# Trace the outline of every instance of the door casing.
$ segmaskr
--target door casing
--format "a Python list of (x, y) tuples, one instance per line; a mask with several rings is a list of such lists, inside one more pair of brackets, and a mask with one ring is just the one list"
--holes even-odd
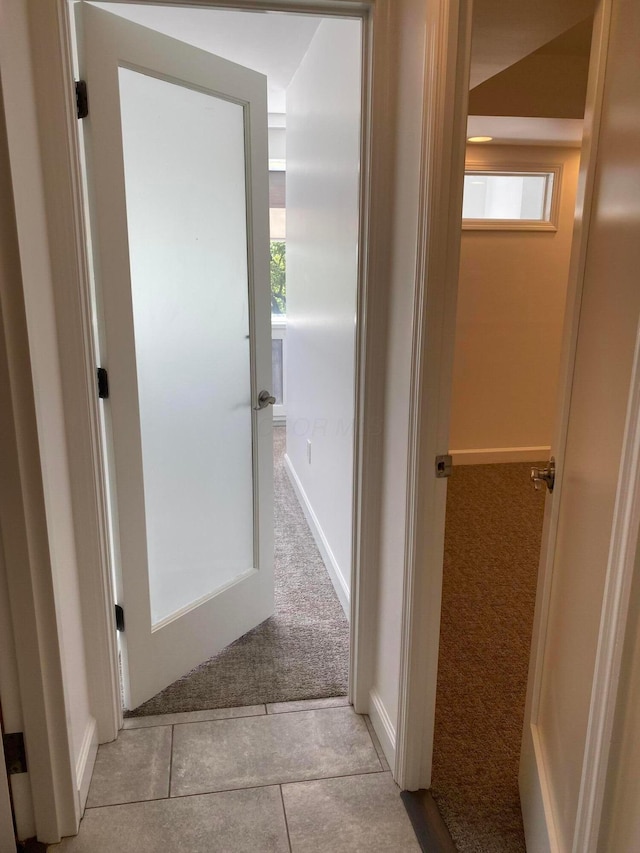
[[(401, 786), (412, 790), (430, 786), (442, 583), (443, 496), (434, 499), (430, 482), (435, 454), (448, 452), (448, 411), (451, 385), (449, 344), (455, 336), (455, 300), (458, 272), (452, 260), (460, 241), (459, 188), (449, 175), (449, 191), (440, 210), (443, 226), (441, 237), (446, 246), (434, 261), (430, 305), (415, 314), (413, 372), (414, 404), (411, 425), (411, 457), (409, 466), (407, 556), (405, 566), (399, 732), (396, 780)], [(640, 479), (637, 460), (640, 432), (637, 402), (640, 397), (640, 354), (636, 352), (616, 509), (612, 531), (611, 550), (599, 637), (574, 843), (574, 851), (596, 851), (608, 768), (609, 742), (615, 712), (629, 595), (638, 545)], [(577, 222), (573, 248), (559, 396), (560, 405), (554, 446), (561, 454), (566, 435), (593, 183), (597, 162), (598, 125), (603, 99), (609, 19), (614, 0), (602, 0), (596, 21), (585, 116), (586, 152), (578, 191)], [(548, 609), (548, 591), (551, 581), (550, 556), (553, 552), (558, 511), (550, 513), (541, 564), (532, 649), (533, 672), (540, 667), (536, 649), (542, 648)], [(442, 40), (442, 65), (454, 91), (468, 79), (469, 21), (462, 18)], [(457, 134), (456, 143), (464, 140), (465, 97), (450, 95), (450, 104), (456, 113), (453, 124)], [(539, 811), (524, 818), (536, 823), (549, 817), (549, 805), (540, 791)], [(535, 704), (541, 681), (537, 672), (527, 702)], [(560, 478), (554, 491), (556, 504), (562, 485)], [(427, 341), (424, 352), (416, 345), (421, 339)], [(443, 337), (433, 342), (433, 328)], [(544, 841), (555, 851), (553, 837)]]
[[(45, 182), (65, 213), (65, 224), (51, 241), (54, 268), (60, 273), (58, 324), (61, 338), (74, 344), (61, 349), (66, 406), (77, 415), (75, 427), (84, 431), (83, 442), (68, 439), (78, 450), (70, 459), (79, 523), (76, 530), (79, 553), (87, 557), (82, 589), (86, 644), (92, 658), (88, 673), (91, 694), (101, 699), (95, 705), (101, 743), (114, 738), (121, 725), (117, 655), (113, 627), (113, 599), (108, 548), (108, 519), (103, 441), (93, 385), (97, 351), (90, 267), (83, 235), (87, 233), (81, 172), (81, 157), (73, 98), (73, 42), (69, 0), (51, 0), (33, 15), (32, 38), (45, 66), (53, 66), (58, 74), (46, 81), (37, 80), (62, 107), (56, 115), (58, 138), (49, 137), (52, 160), (65, 155), (67, 171), (45, 170)], [(353, 592), (352, 596), (351, 695), (357, 710), (366, 710), (371, 663), (371, 644), (365, 639), (371, 635), (372, 609), (363, 603), (372, 600), (376, 548), (378, 477), (378, 430), (369, 426), (379, 419), (380, 391), (372, 377), (381, 374), (384, 354), (376, 344), (383, 336), (384, 314), (375, 312), (377, 286), (372, 286), (370, 270), (384, 270), (384, 240), (377, 239), (378, 232), (384, 233), (384, 222), (372, 210), (373, 187), (384, 181), (385, 137), (378, 143), (373, 140), (372, 123), (384, 121), (386, 92), (380, 82), (384, 77), (385, 44), (383, 26), (388, 0), (296, 2), (215, 2), (192, 0), (184, 5), (299, 12), (357, 17), (363, 20), (362, 168), (360, 212), (361, 247), (358, 278), (355, 403)], [(51, 40), (50, 33), (54, 24), (60, 41)], [(69, 300), (75, 302), (75, 314), (69, 313)], [(58, 232), (56, 221), (48, 225)], [(368, 565), (366, 574), (359, 568)]]
[[(377, 328), (382, 319), (374, 314), (369, 270), (381, 267), (375, 256), (380, 242), (373, 234), (382, 227), (371, 210), (372, 187), (376, 181), (373, 158), (382, 159), (372, 139), (371, 127), (374, 109), (373, 75), (380, 72), (373, 48), (373, 31), (379, 32), (384, 6), (389, 0), (367, 0), (360, 2), (325, 0), (310, 3), (288, 0), (274, 4), (257, 0), (189, 0), (173, 0), (165, 4), (243, 10), (302, 12), (307, 14), (358, 17), (363, 22), (363, 56), (360, 221), (360, 244), (358, 273), (354, 407), (354, 492), (352, 518), (353, 525), (350, 666), (350, 697), (357, 710), (366, 711), (368, 703), (371, 644), (362, 640), (371, 634), (372, 611), (361, 603), (370, 600), (373, 594), (366, 586), (372, 583), (374, 571), (362, 572), (361, 567), (374, 565), (374, 550), (371, 532), (377, 525), (371, 520), (377, 515), (375, 478), (380, 465), (362, 463), (364, 458), (372, 459), (376, 434), (369, 424), (380, 415), (370, 401), (370, 390), (380, 357), (374, 341), (381, 338)], [(83, 288), (85, 305), (92, 306), (93, 298), (88, 270), (90, 263), (83, 245), (76, 247), (82, 259), (83, 275), (79, 276), (79, 285)], [(101, 439), (96, 449), (101, 458), (94, 458), (95, 490), (103, 495), (106, 466), (103, 444)], [(92, 373), (97, 343), (88, 322), (85, 333), (85, 356), (87, 369)], [(102, 659), (113, 657), (112, 641), (105, 638), (103, 631), (96, 630), (91, 642), (102, 647)], [(71, 33), (70, 0), (57, 0), (60, 17), (67, 32)], [(80, 163), (75, 120), (72, 116), (69, 138), (75, 163)], [(76, 194), (74, 202), (76, 220), (86, 229), (86, 215), (81, 198)], [(100, 584), (109, 585), (111, 576), (108, 560), (103, 557), (100, 568)], [(108, 524), (105, 501), (100, 522), (101, 538), (107, 536)], [(113, 678), (114, 668), (109, 666), (112, 706), (114, 692), (119, 685)], [(110, 722), (110, 728), (122, 726), (120, 710)], [(95, 408), (90, 411), (93, 428), (100, 435), (99, 423), (95, 423)], [(382, 47), (380, 35), (376, 35), (379, 53)], [(106, 600), (107, 611), (112, 612), (111, 600)], [(379, 405), (380, 392), (378, 387), (375, 391)], [(150, 5), (159, 5), (149, 0), (142, 0)], [(67, 53), (67, 60), (71, 71), (71, 58)], [(113, 634), (111, 626), (107, 624), (107, 631)], [(106, 0), (119, 3), (129, 0)], [(75, 175), (80, 186), (81, 176)]]

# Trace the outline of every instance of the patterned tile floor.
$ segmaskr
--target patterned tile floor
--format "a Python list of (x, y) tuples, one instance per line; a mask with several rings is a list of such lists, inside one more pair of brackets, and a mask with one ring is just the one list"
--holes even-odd
[(118, 740), (100, 747), (79, 835), (48, 847), (49, 853), (247, 853), (419, 853), (419, 847), (381, 749), (368, 719), (354, 713), (344, 697), (127, 719)]

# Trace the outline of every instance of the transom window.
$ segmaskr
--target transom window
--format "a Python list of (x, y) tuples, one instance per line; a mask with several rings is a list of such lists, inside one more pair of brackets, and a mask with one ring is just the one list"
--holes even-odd
[(525, 167), (500, 169), (468, 164), (465, 171), (463, 203), (463, 228), (478, 229), (556, 230), (560, 175), (560, 167), (546, 167), (542, 169)]

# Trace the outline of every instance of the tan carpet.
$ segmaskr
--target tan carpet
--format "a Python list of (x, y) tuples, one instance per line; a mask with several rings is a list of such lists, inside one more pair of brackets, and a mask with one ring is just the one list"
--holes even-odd
[(518, 767), (544, 503), (544, 493), (535, 492), (529, 481), (530, 464), (455, 466), (448, 489), (441, 638), (437, 694), (434, 763), (432, 793), (460, 853), (515, 853), (525, 850), (517, 784)]
[(349, 627), (284, 467), (285, 432), (283, 427), (276, 427), (274, 433), (275, 615), (197, 668), (133, 711), (130, 716), (138, 716), (345, 695), (348, 687)]

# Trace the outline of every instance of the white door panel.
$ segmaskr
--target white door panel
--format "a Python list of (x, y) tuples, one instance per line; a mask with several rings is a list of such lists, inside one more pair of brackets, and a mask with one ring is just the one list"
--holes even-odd
[(128, 706), (135, 707), (273, 613), (272, 470), (271, 408), (257, 410), (258, 391), (271, 386), (271, 363), (268, 225), (266, 82), (264, 76), (83, 3), (80, 36), (82, 77), (87, 80), (90, 107), (85, 126), (98, 304), (104, 330), (103, 359), (109, 373), (110, 397), (106, 404), (112, 435), (110, 459), (114, 472), (129, 684)]
[[(640, 307), (637, 273), (640, 262), (637, 234), (640, 212), (637, 188), (638, 166), (630, 161), (640, 145), (639, 122), (620, 121), (620, 117), (635, 114), (640, 97), (640, 75), (635, 45), (640, 37), (640, 17), (629, 2), (614, 0), (611, 39), (608, 49), (600, 130), (594, 163), (593, 193), (585, 254), (582, 292), (576, 313), (577, 333), (574, 365), (566, 387), (568, 414), (562, 428), (566, 443), (562, 454), (562, 438), (559, 442), (559, 489), (548, 497), (540, 581), (521, 764), (521, 793), (528, 851), (586, 851), (585, 842), (578, 840), (576, 822), (581, 791), (585, 782), (583, 764), (587, 742), (594, 675), (613, 525)], [(606, 16), (600, 16), (598, 25), (606, 26)], [(635, 171), (636, 190), (630, 192)]]

